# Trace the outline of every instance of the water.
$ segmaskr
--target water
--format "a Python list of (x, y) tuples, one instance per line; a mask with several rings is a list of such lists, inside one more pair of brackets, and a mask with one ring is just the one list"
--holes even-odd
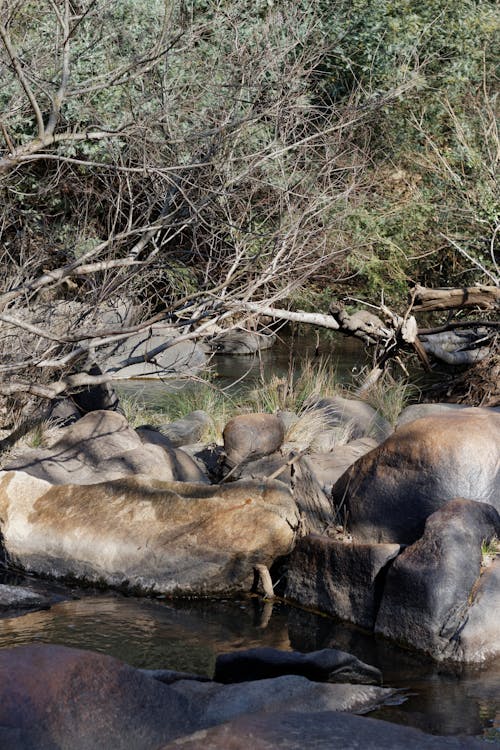
[(0, 619), (0, 648), (35, 642), (54, 643), (97, 651), (112, 655), (139, 668), (165, 668), (198, 673), (212, 676), (216, 656), (224, 652), (258, 646), (270, 646), (285, 650), (294, 649), (305, 652), (330, 647), (348, 651), (382, 670), (385, 685), (404, 689), (410, 695), (403, 705), (384, 707), (371, 716), (417, 727), (429, 733), (478, 735), (500, 741), (500, 659), (481, 669), (445, 670), (357, 629), (322, 616), (283, 604), (265, 605), (256, 597), (245, 597), (235, 600), (183, 600), (175, 602), (159, 599), (141, 599), (108, 593), (102, 594), (80, 592), (82, 599), (58, 602), (49, 610)]
[[(214, 355), (211, 361), (212, 384), (237, 400), (241, 396), (260, 385), (264, 381), (270, 380), (271, 376), (287, 377), (291, 367), (297, 377), (305, 361), (312, 360), (317, 362), (325, 360), (334, 368), (337, 382), (344, 384), (351, 383), (358, 373), (367, 363), (367, 356), (363, 345), (355, 339), (347, 339), (337, 334), (333, 339), (324, 335), (317, 339), (315, 334), (294, 338), (293, 344), (289, 335), (283, 335), (272, 348), (253, 355)], [(148, 381), (135, 380), (117, 383), (117, 389), (120, 394), (137, 397), (146, 407), (162, 409), (164, 396), (178, 390), (196, 388), (196, 383), (184, 380)]]
[[(500, 658), (479, 669), (445, 670), (354, 627), (339, 624), (328, 618), (279, 603), (267, 608), (256, 598), (219, 601), (204, 600), (171, 602), (159, 599), (137, 599), (116, 594), (71, 590), (51, 584), (51, 591), (59, 601), (49, 610), (0, 619), (0, 648), (35, 642), (55, 643), (107, 653), (139, 668), (166, 668), (212, 675), (216, 656), (221, 653), (260, 645), (306, 652), (331, 647), (348, 651), (382, 670), (385, 685), (404, 689), (410, 694), (404, 705), (384, 707), (371, 716), (417, 727), (431, 733), (477, 735), (500, 742)], [(313, 335), (295, 340), (292, 356), (286, 339), (258, 356), (231, 357), (218, 355), (213, 359), (216, 365), (215, 384), (237, 397), (273, 375), (285, 378), (291, 365), (297, 372), (306, 359), (315, 355), (318, 342)], [(337, 338), (319, 340), (319, 355), (327, 356), (336, 368), (338, 382), (347, 383), (366, 364), (366, 356), (359, 342)], [(135, 394), (150, 407), (161, 408), (165, 393), (184, 386), (177, 382), (138, 381), (120, 385), (120, 390)], [(66, 600), (72, 593), (82, 598)], [(24, 583), (19, 579), (4, 582)]]

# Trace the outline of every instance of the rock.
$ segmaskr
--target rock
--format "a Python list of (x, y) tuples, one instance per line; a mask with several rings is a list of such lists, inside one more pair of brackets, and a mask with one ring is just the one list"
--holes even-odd
[(206, 481), (196, 465), (184, 453), (179, 457), (176, 451), (163, 446), (149, 444), (145, 446), (139, 434), (129, 426), (125, 418), (118, 413), (106, 411), (94, 411), (63, 430), (59, 439), (50, 449), (25, 449), (5, 464), (5, 469), (21, 471), (54, 484), (93, 484), (141, 474), (153, 476), (160, 481), (185, 480)]
[(244, 461), (255, 459), (271, 454), (278, 450), (284, 440), (284, 427), (282, 421), (275, 415), (259, 413), (236, 416), (227, 423), (223, 432), (224, 447), (226, 455), (226, 463), (231, 467)]
[(373, 629), (383, 587), (385, 574), (390, 562), (399, 554), (400, 546), (393, 544), (355, 544), (339, 541), (323, 536), (313, 534), (300, 539), (297, 543), (290, 559), (285, 597), (303, 607), (323, 612), (368, 629)]
[(146, 676), (151, 677), (165, 684), (169, 685), (182, 680), (192, 680), (202, 682), (211, 682), (210, 678), (204, 675), (202, 675), (166, 669), (140, 669), (139, 671)]
[[(375, 627), (376, 632), (402, 644), (422, 651), (437, 660), (471, 661), (488, 653), (500, 653), (500, 629), (497, 618), (496, 626), (486, 628), (492, 639), (487, 649), (467, 648), (467, 638), (462, 641), (462, 631), (468, 620), (471, 603), (474, 599), (476, 587), (480, 584), (481, 560), (481, 543), (500, 535), (500, 515), (491, 505), (456, 498), (427, 519), (423, 536), (397, 558), (388, 572)], [(470, 628), (469, 633), (478, 630), (476, 622)]]
[(316, 683), (298, 675), (286, 675), (271, 679), (267, 679), (228, 685), (190, 681), (173, 683), (172, 688), (184, 697), (192, 701), (191, 713), (198, 713), (200, 727), (207, 727), (229, 721), (240, 715), (259, 712), (272, 713), (282, 710), (298, 711), (302, 716), (313, 710), (331, 711), (345, 711), (366, 712), (374, 709), (393, 697), (396, 691), (391, 689), (362, 685)]
[(155, 324), (143, 332), (131, 335), (128, 339), (99, 350), (99, 364), (104, 372), (110, 372), (119, 373), (121, 378), (150, 379), (176, 377), (182, 374), (191, 374), (201, 369), (206, 363), (206, 356), (202, 346), (192, 341), (185, 341), (175, 342), (178, 335), (177, 329), (160, 324)]
[(48, 609), (50, 606), (50, 599), (26, 587), (16, 585), (14, 586), (4, 584), (0, 584), (0, 612), (20, 610), (29, 610)]
[[(396, 429), (408, 423), (424, 417), (446, 415), (455, 412), (459, 412), (470, 407), (462, 404), (450, 403), (424, 403), (420, 404), (413, 404), (405, 408), (400, 414), (397, 421)], [(490, 412), (490, 408), (486, 408), (486, 413)], [(497, 412), (497, 409), (492, 410)]]
[(340, 396), (320, 399), (314, 404), (314, 408), (323, 410), (331, 426), (343, 425), (350, 430), (350, 439), (352, 440), (364, 437), (371, 437), (380, 442), (386, 439), (393, 431), (389, 423), (374, 409), (365, 401), (344, 398)]
[(161, 433), (169, 439), (174, 447), (178, 447), (196, 443), (201, 439), (206, 429), (213, 423), (211, 418), (204, 410), (198, 410), (190, 413), (181, 419), (175, 421), (158, 427)]
[(109, 656), (55, 645), (38, 644), (0, 650), (0, 747), (18, 750), (59, 750), (64, 747), (73, 750), (150, 750), (199, 727), (196, 718), (189, 710), (189, 702), (178, 691)]
[(222, 446), (215, 443), (206, 444), (198, 443), (180, 447), (179, 451), (187, 454), (197, 465), (204, 474), (209, 477), (211, 481), (218, 483), (222, 479), (223, 473), (224, 451)]
[(344, 750), (412, 750), (484, 750), (485, 744), (482, 740), (469, 737), (436, 737), (415, 729), (374, 719), (330, 711), (313, 711), (307, 713), (279, 712), (268, 714), (262, 713), (243, 716), (230, 722), (173, 741), (158, 750), (246, 750), (250, 747), (260, 750), (332, 750), (338, 748)]
[(483, 664), (490, 661), (492, 657), (497, 657), (500, 652), (500, 629), (498, 615), (500, 608), (500, 558), (498, 557), (482, 572), (471, 593), (471, 600), (466, 620), (457, 640), (454, 644), (454, 659), (461, 662), (478, 663)]
[(335, 483), (342, 475), (358, 458), (372, 450), (377, 446), (377, 442), (371, 438), (361, 438), (343, 445), (336, 446), (332, 452), (326, 453), (310, 452), (302, 458), (316, 478), (325, 493), (329, 496)]
[(326, 649), (305, 654), (292, 651), (282, 651), (273, 648), (265, 647), (233, 652), (217, 656), (215, 668), (214, 681), (228, 684), (267, 679), (291, 674), (305, 677), (310, 681), (331, 683), (346, 682), (361, 684), (380, 685), (382, 681), (382, 674), (378, 669), (362, 662), (353, 655), (334, 649)]
[(219, 354), (242, 355), (254, 354), (259, 351), (267, 349), (273, 346), (277, 338), (275, 334), (234, 329), (220, 333), (208, 342), (211, 350), (215, 353)]
[(422, 535), (426, 518), (453, 498), (460, 497), (493, 504), (500, 511), (500, 414), (486, 409), (469, 408), (445, 415), (423, 418), (402, 426), (381, 445), (355, 462), (334, 485), (332, 492), (333, 499), (339, 509), (346, 514), (350, 531), (356, 541), (411, 544)]
[(54, 485), (22, 472), (0, 472), (0, 528), (6, 553), (12, 564), (54, 578), (74, 578), (142, 592), (197, 595), (237, 592), (251, 588), (254, 564), (271, 565), (275, 559), (290, 552), (298, 520), (295, 502), (286, 487), (278, 482), (263, 483), (244, 481), (218, 486), (176, 482), (164, 482), (142, 476), (89, 485)]
[(159, 445), (167, 452), (174, 476), (180, 481), (210, 483), (208, 474), (203, 463), (195, 460), (186, 452), (180, 449), (175, 448), (171, 440), (156, 429), (144, 426), (136, 429), (142, 443), (146, 445)]
[(284, 427), (285, 433), (294, 425), (296, 424), (299, 419), (299, 416), (295, 412), (291, 411), (281, 411), (281, 410), (277, 412), (277, 416), (279, 417), (282, 422)]

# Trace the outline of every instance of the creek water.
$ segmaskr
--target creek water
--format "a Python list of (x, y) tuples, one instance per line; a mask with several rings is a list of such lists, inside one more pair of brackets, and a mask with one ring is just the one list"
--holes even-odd
[[(420, 728), (427, 732), (442, 735), (477, 735), (500, 743), (500, 658), (479, 669), (437, 666), (422, 657), (402, 650), (384, 640), (326, 617), (278, 602), (271, 606), (254, 597), (243, 597), (237, 600), (175, 600), (127, 597), (117, 593), (75, 589), (4, 574), (2, 583), (28, 583), (42, 590), (49, 590), (55, 603), (50, 609), (0, 619), (0, 648), (35, 642), (55, 643), (107, 653), (140, 668), (166, 668), (212, 675), (215, 659), (219, 653), (256, 646), (269, 646), (306, 652), (331, 647), (351, 652), (364, 661), (381, 669), (385, 685), (403, 689), (406, 699), (402, 704), (383, 707), (371, 716)], [(217, 357), (217, 385), (228, 388), (236, 399), (243, 389), (255, 387), (271, 374), (286, 376), (292, 361), (295, 369), (316, 351), (316, 339), (296, 339), (292, 358), (286, 341), (256, 357)], [(328, 355), (336, 365), (338, 379), (346, 383), (365, 362), (362, 346), (349, 341), (336, 345), (332, 353), (329, 342), (320, 343), (320, 353)], [(123, 390), (134, 394), (148, 405), (161, 407), (166, 388), (174, 389), (180, 385), (149, 382), (128, 384)]]
[[(296, 608), (280, 602), (270, 606), (254, 596), (232, 600), (170, 600), (128, 597), (115, 593), (100, 593), (74, 589), (66, 592), (66, 596), (79, 595), (79, 599), (62, 600), (46, 610), (0, 619), (0, 648), (36, 642), (55, 643), (107, 653), (139, 668), (167, 668), (212, 676), (216, 656), (221, 653), (259, 646), (306, 652), (329, 647), (345, 650), (382, 670), (384, 685), (403, 689), (406, 700), (400, 704), (383, 707), (370, 716), (417, 727), (427, 732), (442, 735), (476, 735), (500, 742), (500, 659), (481, 669), (446, 669), (432, 664), (421, 657), (402, 650), (361, 630), (336, 622), (330, 618)], [(59, 586), (58, 593), (62, 597), (65, 591)]]

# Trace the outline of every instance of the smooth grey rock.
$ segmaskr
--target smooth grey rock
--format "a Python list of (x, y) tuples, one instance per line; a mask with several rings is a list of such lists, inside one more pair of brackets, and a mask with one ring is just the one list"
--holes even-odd
[(372, 407), (364, 401), (355, 399), (350, 399), (339, 396), (320, 399), (314, 404), (314, 408), (321, 409), (332, 427), (338, 425), (351, 426), (351, 440), (363, 437), (371, 437), (380, 442), (386, 439), (393, 431), (389, 423)]
[(498, 614), (500, 610), (500, 557), (497, 557), (491, 564), (483, 570), (479, 579), (473, 589), (471, 596), (471, 601), (465, 623), (454, 646), (454, 658), (459, 661), (484, 664), (500, 654), (500, 627)]
[(409, 750), (486, 750), (484, 741), (470, 737), (436, 737), (415, 729), (374, 719), (330, 711), (318, 711), (314, 709), (310, 712), (277, 712), (269, 715), (264, 713), (247, 715), (213, 728), (197, 732), (187, 737), (172, 741), (160, 750), (247, 750), (250, 746), (258, 750), (377, 750)]
[(96, 411), (87, 415), (68, 427), (61, 430), (61, 438), (49, 449), (25, 449), (5, 464), (4, 469), (22, 472), (54, 484), (94, 484), (140, 474), (149, 475), (164, 481), (183, 479), (177, 472), (178, 468), (174, 452), (168, 453), (164, 447), (153, 445), (144, 446), (139, 435), (128, 424), (125, 417), (115, 412), (105, 411)]
[(313, 682), (304, 677), (293, 675), (286, 675), (275, 678), (228, 685), (190, 681), (173, 683), (172, 688), (185, 698), (190, 699), (193, 707), (190, 712), (198, 712), (200, 727), (207, 727), (229, 721), (240, 715), (260, 712), (273, 713), (284, 709), (299, 712), (304, 715), (311, 711), (322, 710), (350, 711), (363, 713), (374, 709), (393, 697), (397, 691), (391, 689), (364, 685), (332, 684)]
[[(421, 418), (432, 416), (437, 416), (446, 415), (455, 412), (459, 412), (465, 409), (472, 408), (466, 405), (451, 403), (423, 403), (421, 404), (413, 404), (406, 407), (400, 414), (397, 421), (396, 429), (404, 425)], [(486, 410), (487, 414), (490, 411), (488, 407), (480, 407)]]
[(156, 429), (144, 426), (135, 429), (144, 445), (157, 445), (162, 447), (167, 453), (168, 460), (172, 467), (173, 475), (180, 481), (210, 483), (206, 470), (202, 463), (195, 460), (186, 452), (180, 449), (175, 448), (171, 440)]
[(251, 589), (254, 564), (271, 565), (275, 559), (290, 552), (298, 522), (296, 505), (288, 489), (280, 482), (263, 483), (244, 481), (218, 486), (180, 482), (164, 482), (142, 476), (88, 485), (55, 485), (21, 472), (0, 472), (0, 531), (6, 553), (13, 564), (24, 569), (56, 578), (73, 578), (144, 592), (193, 595), (227, 594)]
[(259, 351), (267, 349), (273, 346), (277, 338), (275, 334), (269, 333), (232, 329), (219, 334), (210, 340), (208, 343), (212, 351), (217, 354), (242, 355), (254, 354)]
[(174, 447), (179, 447), (190, 444), (197, 443), (202, 437), (206, 429), (212, 422), (211, 418), (204, 410), (197, 410), (188, 414), (183, 418), (167, 424), (163, 424), (158, 427), (159, 431), (170, 440)]
[(381, 685), (382, 675), (378, 669), (361, 661), (351, 654), (335, 649), (325, 649), (305, 654), (295, 651), (283, 651), (268, 647), (261, 647), (219, 655), (216, 660), (214, 678), (216, 682), (229, 684), (266, 679), (292, 674), (302, 676), (316, 682), (369, 684), (370, 685)]
[(231, 419), (226, 425), (223, 432), (224, 448), (226, 455), (226, 463), (230, 468), (242, 462), (259, 458), (273, 453), (279, 449), (284, 439), (284, 429), (282, 421), (275, 415), (263, 413), (239, 415)]
[(454, 498), (460, 497), (494, 505), (500, 511), (500, 414), (493, 411), (472, 407), (444, 415), (422, 418), (402, 426), (382, 444), (356, 461), (335, 484), (332, 490), (333, 500), (341, 512), (345, 512), (354, 540), (360, 542), (379, 542), (412, 544), (422, 535), (427, 517)]
[(298, 541), (290, 559), (285, 597), (304, 607), (320, 611), (369, 629), (373, 629), (387, 567), (400, 551), (400, 546), (395, 544), (360, 544), (338, 541), (325, 536), (311, 534)]
[[(423, 536), (400, 555), (389, 568), (374, 631), (402, 644), (424, 652), (437, 660), (469, 661), (483, 660), (488, 651), (477, 647), (467, 648), (467, 639), (462, 640), (462, 631), (470, 615), (470, 607), (480, 580), (481, 566), (481, 544), (500, 535), (500, 515), (491, 505), (456, 498), (427, 519)], [(500, 653), (500, 622), (492, 627), (490, 622), (486, 630), (490, 637), (489, 653)], [(478, 605), (475, 613), (476, 621), (470, 628), (469, 633), (478, 631), (478, 621), (484, 611)], [(486, 593), (485, 601), (495, 602), (490, 596)], [(491, 582), (498, 583), (493, 575)]]
[(377, 442), (371, 438), (361, 438), (343, 445), (336, 446), (331, 452), (327, 453), (310, 452), (302, 458), (316, 478), (325, 493), (329, 496), (333, 487), (336, 482), (353, 463), (359, 458), (372, 450), (377, 446)]
[(21, 586), (16, 586), (0, 584), (0, 612), (15, 610), (29, 610), (46, 609), (50, 607), (50, 600), (46, 597), (28, 588)]
[(209, 677), (202, 675), (166, 669), (140, 669), (139, 671), (146, 676), (151, 677), (165, 684), (169, 685), (182, 680), (192, 680), (202, 682), (212, 682)]
[[(158, 324), (141, 333), (133, 334), (127, 339), (104, 349), (99, 349), (99, 364), (104, 372), (110, 372), (119, 373), (121, 378), (150, 379), (176, 377), (182, 374), (191, 374), (202, 368), (206, 363), (206, 356), (202, 346), (192, 341), (175, 341), (178, 335), (176, 329), (164, 325)], [(136, 360), (132, 364), (125, 363), (132, 358)]]

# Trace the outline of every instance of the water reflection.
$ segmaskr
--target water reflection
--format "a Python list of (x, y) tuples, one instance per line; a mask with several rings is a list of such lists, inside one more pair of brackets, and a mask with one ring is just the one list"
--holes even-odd
[(307, 651), (330, 647), (346, 650), (382, 670), (385, 685), (408, 689), (411, 695), (405, 705), (384, 707), (374, 715), (398, 723), (419, 727), (427, 732), (439, 734), (486, 734), (500, 741), (500, 659), (481, 670), (468, 669), (447, 671), (373, 637), (358, 629), (335, 623), (331, 619), (277, 603), (271, 608), (255, 598), (223, 601), (183, 601), (149, 600), (102, 594), (85, 596), (81, 600), (60, 602), (48, 610), (0, 620), (0, 648), (34, 642), (57, 643), (111, 654), (137, 667), (148, 668), (166, 668), (212, 675), (216, 655), (227, 651), (265, 645), (277, 648)]

